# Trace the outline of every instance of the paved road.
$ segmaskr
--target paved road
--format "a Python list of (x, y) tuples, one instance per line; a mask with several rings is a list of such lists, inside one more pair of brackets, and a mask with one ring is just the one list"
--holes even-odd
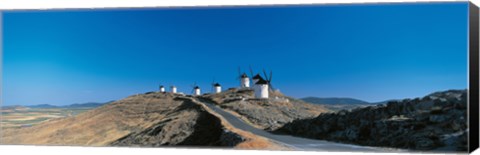
[(237, 128), (272, 140), (290, 147), (297, 150), (305, 150), (328, 151), (345, 151), (349, 152), (353, 151), (370, 152), (385, 152), (388, 150), (380, 148), (360, 146), (355, 145), (345, 144), (330, 142), (322, 140), (308, 139), (306, 138), (296, 137), (288, 135), (280, 135), (271, 133), (254, 127), (246, 123), (242, 120), (231, 114), (231, 113), (227, 112), (213, 104), (203, 100), (195, 99), (197, 101), (204, 104), (214, 111), (222, 116), (232, 125)]

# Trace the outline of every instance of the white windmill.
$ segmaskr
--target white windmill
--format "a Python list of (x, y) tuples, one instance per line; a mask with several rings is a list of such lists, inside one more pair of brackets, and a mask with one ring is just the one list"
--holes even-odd
[(242, 74), (240, 70), (240, 68), (238, 68), (238, 78), (240, 78), (240, 88), (249, 88), (250, 86), (250, 81), (248, 75), (245, 73)]
[(254, 90), (255, 96), (255, 98), (268, 98), (269, 96), (269, 91), (268, 82), (262, 78), (260, 78), (255, 84)]
[(171, 94), (172, 93), (177, 93), (177, 87), (173, 85), (170, 87)]
[(197, 84), (195, 82), (193, 86), (192, 85), (193, 90), (192, 88), (192, 94), (193, 96), (197, 96), (201, 95), (201, 91), (199, 86), (195, 85)]
[[(272, 75), (272, 71), (270, 71), (270, 75), (269, 77), (264, 69), (263, 71), (266, 79), (263, 79), (258, 73), (257, 76), (255, 76), (257, 80), (256, 79), (254, 90), (256, 99), (257, 98), (269, 98), (269, 92), (274, 90), (272, 84), (271, 86)], [(255, 79), (254, 80), (255, 82)]]
[(215, 79), (214, 79), (211, 84), (212, 85), (212, 89), (211, 92), (214, 93), (221, 93), (222, 89), (221, 91), (221, 85), (219, 83), (215, 82)]
[(159, 90), (162, 94), (163, 93), (165, 92), (165, 87), (162, 85), (160, 85)]
[(214, 88), (214, 92), (217, 93), (221, 93), (221, 85), (219, 83), (215, 83), (213, 86)]

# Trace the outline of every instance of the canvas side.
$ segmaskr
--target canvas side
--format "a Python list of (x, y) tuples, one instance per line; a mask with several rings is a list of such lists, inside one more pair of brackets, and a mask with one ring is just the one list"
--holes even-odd
[(469, 152), (473, 152), (475, 150), (479, 147), (479, 86), (479, 11), (478, 7), (474, 4), (470, 2), (469, 7), (469, 120)]

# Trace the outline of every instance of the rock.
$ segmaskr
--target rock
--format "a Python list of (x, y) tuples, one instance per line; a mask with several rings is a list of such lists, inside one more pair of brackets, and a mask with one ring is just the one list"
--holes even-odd
[(239, 135), (228, 130), (225, 130), (225, 128), (220, 136), (219, 143), (220, 146), (235, 146), (240, 143), (246, 140), (245, 139)]
[(443, 122), (447, 119), (446, 116), (442, 115), (432, 115), (429, 117), (429, 121), (433, 123), (438, 123)]
[(429, 150), (435, 147), (434, 145), (435, 145), (434, 141), (430, 139), (422, 137), (418, 138), (417, 138), (412, 141), (414, 144), (414, 148), (420, 150)]
[(359, 134), (358, 130), (355, 128), (349, 128), (345, 130), (345, 135), (348, 140), (351, 141), (357, 140), (357, 139), (359, 135), (357, 134)]
[(341, 116), (347, 115), (345, 114), (349, 111), (345, 110), (342, 110), (337, 113), (337, 114)]
[[(466, 90), (450, 90), (443, 92), (437, 92), (421, 98), (409, 99), (398, 101), (390, 101), (384, 106), (378, 106), (362, 108), (349, 111), (341, 111), (330, 114), (322, 114), (314, 118), (296, 120), (283, 126), (275, 131), (303, 137), (321, 139), (345, 143), (349, 143), (361, 145), (388, 147), (422, 150), (444, 149), (466, 151), (467, 145), (464, 138), (449, 139), (448, 144), (453, 144), (457, 146), (445, 148), (445, 141), (441, 140), (440, 136), (466, 130), (467, 129), (466, 122)], [(313, 137), (310, 135), (317, 135)]]
[(436, 115), (444, 113), (443, 112), (443, 110), (441, 106), (434, 106), (436, 107), (432, 107), (430, 113)]

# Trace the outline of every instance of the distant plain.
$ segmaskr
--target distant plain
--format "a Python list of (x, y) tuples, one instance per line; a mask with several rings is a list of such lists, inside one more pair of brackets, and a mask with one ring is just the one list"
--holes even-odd
[(78, 114), (89, 110), (96, 107), (86, 107), (64, 108), (32, 108), (26, 107), (17, 106), (13, 107), (9, 107), (0, 109), (1, 114), (0, 121), (0, 126), (3, 128), (14, 128), (27, 127), (35, 125), (52, 119), (68, 117), (74, 116)]

